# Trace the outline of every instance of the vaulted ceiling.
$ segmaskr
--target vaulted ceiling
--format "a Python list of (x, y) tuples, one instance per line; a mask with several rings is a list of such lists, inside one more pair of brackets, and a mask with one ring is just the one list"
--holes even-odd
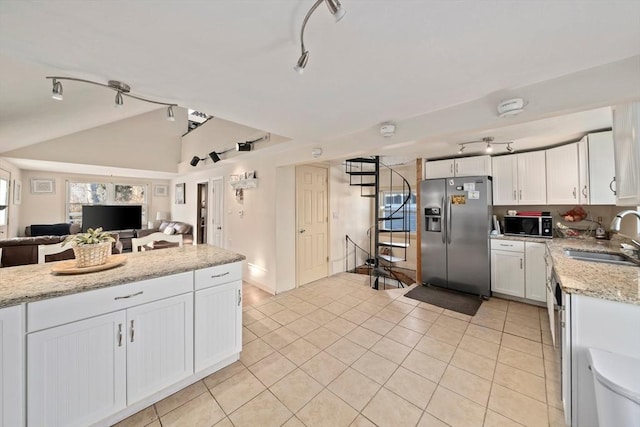
[(375, 0), (343, 0), (347, 15), (337, 24), (322, 3), (309, 20), (304, 40), (311, 56), (303, 76), (292, 70), (300, 53), (299, 39), (302, 20), (314, 1), (310, 0), (114, 1), (107, 2), (0, 0), (0, 153), (147, 112), (158, 106), (125, 99), (125, 108), (114, 110), (112, 91), (72, 82), (64, 83), (65, 99), (62, 103), (50, 99), (51, 83), (43, 77), (57, 74), (105, 82), (113, 78), (130, 84), (133, 93), (205, 112), (224, 119), (298, 140), (328, 141), (368, 129), (387, 120), (400, 121), (476, 100), (495, 92), (511, 90), (635, 56), (640, 55), (640, 2), (625, 0), (506, 1)]

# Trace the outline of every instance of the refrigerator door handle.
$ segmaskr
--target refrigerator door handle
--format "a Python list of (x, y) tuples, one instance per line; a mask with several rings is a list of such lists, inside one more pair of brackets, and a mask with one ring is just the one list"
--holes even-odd
[[(446, 211), (445, 198), (444, 195), (441, 199), (441, 205), (444, 211), (443, 214), (443, 218), (447, 217), (446, 216)], [(442, 243), (445, 244), (446, 224), (444, 228), (441, 227), (441, 235)]]
[(447, 239), (449, 244), (450, 244), (452, 240), (451, 236), (452, 232), (452, 216), (451, 212), (452, 208), (451, 201), (451, 196), (448, 196), (447, 207)]

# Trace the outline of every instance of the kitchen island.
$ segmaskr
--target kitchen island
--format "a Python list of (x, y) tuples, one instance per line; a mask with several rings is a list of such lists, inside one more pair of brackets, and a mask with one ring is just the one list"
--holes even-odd
[(122, 419), (237, 360), (241, 349), (242, 255), (210, 246), (202, 245), (127, 254), (124, 264), (109, 270), (77, 275), (51, 275), (53, 263), (0, 269), (0, 327), (2, 362), (0, 398), (4, 408), (0, 425), (34, 425), (110, 425)]

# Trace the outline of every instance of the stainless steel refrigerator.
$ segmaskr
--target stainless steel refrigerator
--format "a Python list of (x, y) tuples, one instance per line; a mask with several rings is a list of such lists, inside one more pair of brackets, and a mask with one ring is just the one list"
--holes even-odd
[(421, 204), (421, 213), (424, 217), (421, 236), (421, 251), (422, 283), (448, 288), (482, 296), (490, 296), (490, 246), (489, 237), (492, 227), (492, 192), (491, 177), (468, 177), (424, 180), (420, 184)]

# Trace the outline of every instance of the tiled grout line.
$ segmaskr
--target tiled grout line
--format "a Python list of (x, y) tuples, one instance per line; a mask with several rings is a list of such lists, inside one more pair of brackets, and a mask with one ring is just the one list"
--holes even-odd
[[(400, 399), (405, 400), (405, 399), (385, 387), (389, 382), (389, 381), (402, 365), (406, 359), (412, 351), (417, 351), (423, 354), (420, 350), (416, 349), (416, 347), (421, 340), (426, 337), (428, 332), (436, 325), (438, 321), (443, 315), (450, 318), (457, 319), (453, 316), (450, 316), (443, 312), (439, 313), (437, 317), (433, 319), (430, 323), (429, 327), (424, 333), (408, 328), (406, 328), (420, 335), (421, 337), (415, 344), (411, 345), (406, 344), (405, 342), (401, 342), (391, 337), (387, 336), (393, 328), (400, 326), (405, 327), (398, 324), (408, 316), (414, 317), (410, 315), (415, 309), (416, 307), (420, 307), (420, 304), (412, 305), (413, 307), (410, 312), (405, 313), (401, 311), (394, 310), (404, 315), (401, 319), (396, 322), (390, 322), (393, 324), (392, 328), (383, 335), (380, 333), (381, 337), (370, 347), (359, 357), (354, 361), (351, 364), (347, 365), (347, 368), (351, 368), (352, 365), (362, 358), (367, 351), (370, 351), (386, 360), (389, 360), (385, 357), (380, 355), (371, 349), (384, 337), (391, 340), (395, 342), (406, 346), (410, 349), (406, 356), (398, 363), (391, 361), (397, 365), (393, 372), (385, 381), (382, 385), (378, 384), (380, 387), (376, 393), (371, 397), (363, 407), (363, 411), (371, 401), (379, 392), (383, 388), (388, 391), (399, 397)], [(507, 310), (505, 313), (505, 322), (503, 322), (503, 326), (502, 331), (498, 331), (501, 333), (500, 338), (500, 343), (498, 349), (498, 353), (496, 356), (494, 363), (494, 369), (491, 381), (491, 384), (488, 397), (487, 398), (487, 402), (484, 406), (484, 419), (485, 421), (489, 410), (489, 403), (491, 392), (493, 389), (493, 385), (495, 377), (495, 374), (498, 362), (500, 348), (502, 348), (502, 340), (505, 334), (509, 334), (503, 331), (506, 324), (506, 318), (509, 310), (508, 309), (509, 307), (507, 305)], [(462, 338), (458, 341), (451, 357), (447, 363), (447, 365), (440, 380), (436, 384), (436, 389), (441, 386), (450, 391), (457, 394), (462, 397), (469, 400), (471, 400), (449, 389), (445, 386), (440, 384), (440, 382), (444, 376), (444, 374), (449, 366), (451, 366), (451, 361), (456, 352), (457, 351), (462, 340), (467, 333), (471, 324), (472, 318), (468, 320), (464, 320), (466, 324), (465, 328), (462, 334)], [(547, 419), (549, 420), (550, 415), (549, 412), (550, 404), (549, 406), (548, 391), (548, 381), (547, 383), (548, 378), (546, 366), (544, 371), (545, 385), (545, 393), (546, 393), (545, 397), (547, 409)], [(401, 296), (395, 296), (397, 297), (389, 298), (386, 300), (384, 305), (379, 305), (378, 313), (382, 310), (388, 308), (392, 310), (394, 308), (389, 306), (392, 302), (397, 301), (402, 302), (400, 300)], [(426, 402), (425, 411), (418, 407), (423, 413), (419, 419), (418, 424), (424, 416), (424, 412), (427, 412), (426, 409), (429, 405), (435, 393), (435, 389), (433, 394), (432, 392), (431, 397), (427, 403)], [(544, 328), (548, 326), (543, 324), (541, 315), (539, 309), (536, 313), (540, 322), (541, 322), (540, 326), (541, 334)], [(375, 317), (380, 318), (379, 316), (373, 315), (366, 320), (358, 325), (366, 329), (371, 330), (364, 325), (371, 319), (371, 317)], [(242, 366), (246, 369), (259, 381), (265, 386), (266, 390), (270, 389), (263, 383), (250, 371), (248, 366), (246, 366), (242, 361)], [(361, 303), (372, 299), (375, 296), (372, 294), (367, 298), (358, 297), (361, 301)], [(252, 307), (254, 308), (259, 307), (268, 303), (268, 301), (261, 301), (256, 305)], [(314, 299), (310, 295), (307, 299), (301, 298), (296, 296), (299, 300), (308, 302)], [(323, 385), (321, 391), (327, 389), (329, 385), (339, 377), (342, 373), (335, 378), (326, 386)], [(315, 398), (317, 394), (308, 401), (305, 405), (296, 412), (297, 413), (299, 412)], [(344, 338), (352, 342), (355, 342), (350, 339), (346, 335), (341, 335), (339, 339), (334, 342), (336, 342), (341, 339)], [(329, 353), (325, 350), (331, 346), (327, 346), (320, 351), (324, 352), (332, 357), (334, 357)], [(274, 352), (278, 352), (282, 356), (288, 360), (290, 360), (279, 351), (282, 349), (274, 349)], [(345, 403), (354, 409), (360, 415), (364, 416), (361, 411), (359, 411), (346, 402)], [(254, 398), (245, 403), (235, 410), (236, 411), (243, 407), (254, 399)], [(210, 394), (218, 404), (219, 404), (208, 387), (206, 387)], [(545, 352), (543, 350), (542, 359), (544, 365), (544, 361), (546, 358)], [(159, 421), (160, 417), (158, 415), (157, 410), (154, 404), (154, 410)], [(541, 336), (541, 339), (539, 343), (544, 350), (544, 344)], [(284, 324), (284, 325), (278, 322), (280, 326), (276, 330), (286, 326), (288, 323)], [(475, 375), (473, 372), (466, 370), (462, 368), (458, 368), (464, 370), (470, 374)], [(326, 296), (330, 295), (328, 292), (323, 292), (320, 294)], [(271, 297), (266, 299), (277, 301), (277, 299), (273, 297)], [(302, 338), (307, 334), (298, 337), (294, 342)], [(353, 307), (350, 307), (348, 311), (355, 308), (357, 311), (357, 306)], [(264, 359), (262, 358), (257, 361), (253, 361), (254, 364), (260, 362), (258, 361)], [(356, 291), (346, 292), (347, 295), (355, 292)], [(296, 367), (294, 370), (301, 367), (294, 363)], [(282, 378), (277, 381), (279, 381), (287, 377), (288, 374)], [(338, 317), (343, 318), (341, 317), (344, 312), (337, 316)], [(429, 337), (439, 341), (441, 341), (434, 337)], [(286, 405), (282, 402), (283, 406), (288, 409)], [(285, 309), (289, 309), (289, 307), (285, 305)], [(227, 414), (226, 416), (227, 418), (232, 414)], [(262, 335), (264, 336), (271, 332), (266, 333)], [(478, 326), (486, 327), (487, 326), (477, 325)], [(520, 338), (527, 339), (526, 337), (522, 337)], [(262, 337), (258, 337), (256, 338), (262, 339)], [(409, 402), (408, 403), (413, 405), (413, 403)], [(305, 315), (300, 317), (307, 317)], [(520, 351), (518, 350), (512, 349), (515, 351)], [(430, 358), (434, 356), (429, 355)], [(294, 413), (292, 417), (296, 416)], [(275, 312), (270, 315), (276, 314)], [(225, 382), (230, 379), (229, 377)], [(333, 393), (330, 389), (329, 392)], [(334, 301), (338, 301), (335, 298)], [(317, 308), (323, 308), (323, 306)], [(440, 359), (435, 358), (439, 361)], [(524, 352), (523, 352), (525, 354), (529, 354)], [(269, 392), (273, 395), (271, 391)], [(515, 367), (516, 369), (520, 368)], [(430, 380), (428, 381), (435, 382)], [(184, 402), (183, 404), (188, 403)], [(246, 327), (247, 325), (243, 325)], [(292, 343), (286, 344), (288, 345)], [(287, 346), (281, 347), (283, 348)], [(278, 397), (274, 395), (276, 398)], [(231, 412), (234, 413), (235, 411)]]

